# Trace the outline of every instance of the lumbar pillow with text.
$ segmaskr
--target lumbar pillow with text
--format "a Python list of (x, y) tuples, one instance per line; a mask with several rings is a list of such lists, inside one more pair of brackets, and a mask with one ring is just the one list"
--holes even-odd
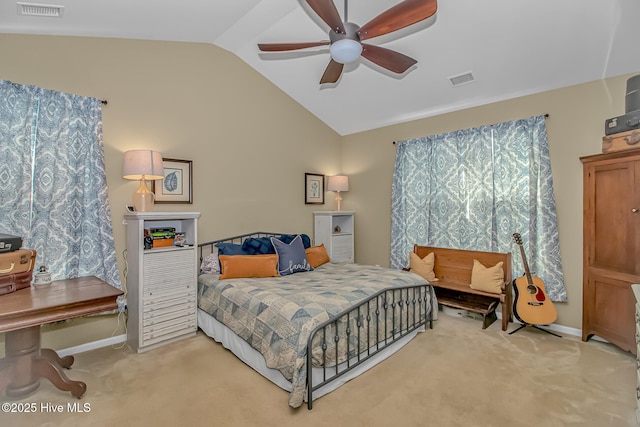
[(474, 289), (492, 293), (496, 293), (498, 294), (502, 292), (502, 286), (504, 279), (503, 262), (499, 262), (494, 266), (490, 267), (486, 267), (478, 261), (474, 259), (474, 263), (472, 271), (470, 287)]
[(316, 268), (326, 263), (330, 262), (330, 258), (324, 245), (325, 244), (321, 244), (321, 245), (308, 248), (305, 251), (310, 265), (314, 268)]
[(314, 270), (308, 261), (302, 239), (298, 234), (289, 244), (285, 243), (278, 239), (272, 237), (271, 241), (278, 257), (278, 273), (283, 276), (299, 272)]
[(219, 255), (222, 273), (219, 277), (220, 280), (224, 279), (239, 278), (250, 278), (279, 277), (277, 270), (278, 256), (274, 254), (264, 254), (260, 255)]
[(434, 272), (435, 256), (433, 252), (431, 252), (423, 258), (420, 258), (415, 252), (410, 252), (410, 271), (416, 273), (424, 278), (429, 281), (439, 281), (436, 277)]

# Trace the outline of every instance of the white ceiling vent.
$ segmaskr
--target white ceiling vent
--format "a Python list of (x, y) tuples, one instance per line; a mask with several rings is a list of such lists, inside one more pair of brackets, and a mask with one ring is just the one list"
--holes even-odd
[(467, 72), (462, 74), (450, 77), (449, 76), (450, 83), (451, 83), (453, 87), (455, 87), (473, 82), (475, 81), (475, 77), (473, 76), (472, 72)]
[(29, 16), (52, 17), (61, 17), (64, 10), (64, 6), (52, 5), (29, 3), (17, 2), (17, 10), (19, 15)]

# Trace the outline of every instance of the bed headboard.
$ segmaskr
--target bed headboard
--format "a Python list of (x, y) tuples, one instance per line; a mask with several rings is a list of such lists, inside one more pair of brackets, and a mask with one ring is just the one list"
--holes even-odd
[(257, 231), (259, 232), (254, 232), (240, 235), (198, 244), (199, 257), (200, 263), (198, 266), (198, 270), (202, 262), (206, 256), (212, 253), (214, 248), (216, 244), (221, 243), (233, 243), (242, 244), (246, 238), (267, 237), (279, 237), (286, 234), (292, 234), (290, 233), (281, 233), (267, 232)]

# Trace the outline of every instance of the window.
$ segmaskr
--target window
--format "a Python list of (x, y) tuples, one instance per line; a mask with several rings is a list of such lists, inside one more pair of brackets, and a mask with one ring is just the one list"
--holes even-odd
[(485, 251), (512, 252), (514, 276), (524, 272), (523, 264), (513, 240), (513, 232), (521, 235), (531, 272), (544, 280), (547, 293), (552, 301), (567, 301), (562, 270), (553, 186), (544, 116), (398, 142), (392, 193), (392, 223), (391, 268), (402, 268), (408, 264), (408, 255), (414, 244)]
[(117, 266), (110, 210), (108, 201), (102, 137), (101, 100), (82, 97), (0, 80), (0, 232), (23, 237), (23, 246), (37, 250), (36, 266), (47, 265), (54, 280), (94, 275), (116, 287), (121, 287)]

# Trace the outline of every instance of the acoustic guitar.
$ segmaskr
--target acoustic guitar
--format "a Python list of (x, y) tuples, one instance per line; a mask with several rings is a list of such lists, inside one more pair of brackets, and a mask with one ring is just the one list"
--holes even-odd
[(514, 280), (514, 289), (515, 293), (514, 302), (514, 316), (523, 323), (531, 325), (546, 325), (554, 322), (557, 317), (556, 309), (546, 294), (543, 280), (537, 277), (531, 275), (525, 254), (520, 234), (514, 232), (513, 237), (516, 243), (519, 247), (525, 271), (525, 275)]

